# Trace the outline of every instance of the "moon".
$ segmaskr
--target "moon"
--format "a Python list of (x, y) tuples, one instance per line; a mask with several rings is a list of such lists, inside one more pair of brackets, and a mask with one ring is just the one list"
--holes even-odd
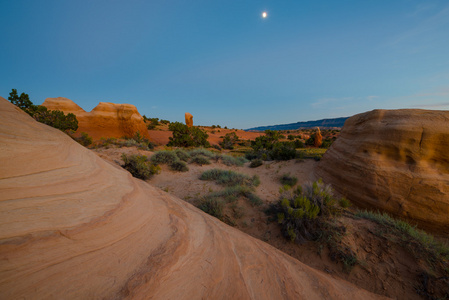
[(262, 13), (262, 18), (266, 18), (267, 16), (267, 12), (265, 11), (263, 12)]

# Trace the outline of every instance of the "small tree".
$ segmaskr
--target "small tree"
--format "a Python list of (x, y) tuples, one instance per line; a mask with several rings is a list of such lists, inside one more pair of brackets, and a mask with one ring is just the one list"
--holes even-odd
[(208, 134), (203, 130), (197, 127), (191, 126), (193, 127), (188, 127), (188, 126), (179, 122), (169, 123), (169, 129), (172, 133), (173, 136), (169, 138), (168, 146), (189, 147), (197, 147), (201, 146), (206, 147), (210, 147), (208, 140)]
[(231, 150), (234, 149), (234, 144), (238, 142), (239, 140), (239, 138), (235, 132), (231, 132), (233, 133), (228, 133), (224, 136), (223, 140), (220, 144), (220, 145), (223, 149), (227, 149)]
[(29, 98), (29, 94), (21, 93), (20, 97), (18, 96), (17, 89), (12, 89), (12, 92), (10, 92), (10, 96), (8, 98), (9, 101), (29, 114), (30, 114), (30, 110), (34, 110), (36, 108), (35, 107)]

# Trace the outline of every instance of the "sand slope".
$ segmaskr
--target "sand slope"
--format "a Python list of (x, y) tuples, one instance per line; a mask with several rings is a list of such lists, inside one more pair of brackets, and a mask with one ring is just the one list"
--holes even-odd
[(62, 132), (36, 122), (1, 97), (0, 105), (0, 296), (5, 299), (96, 299), (100, 298), (113, 299), (125, 298), (146, 299), (325, 299), (345, 299), (349, 298), (368, 299), (378, 297), (347, 283), (310, 268), (268, 245), (222, 223), (190, 205), (151, 186), (143, 181), (132, 178), (129, 173), (103, 160), (93, 153), (74, 142)]

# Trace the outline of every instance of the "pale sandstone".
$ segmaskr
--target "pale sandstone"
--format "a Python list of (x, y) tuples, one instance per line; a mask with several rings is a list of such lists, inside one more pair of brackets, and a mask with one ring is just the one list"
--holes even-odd
[(321, 177), (338, 191), (359, 206), (375, 210), (379, 209), (418, 224), (424, 228), (445, 234), (449, 233), (449, 111), (438, 111), (411, 109), (401, 110), (376, 110), (356, 115), (347, 120), (338, 139), (325, 154), (317, 169), (317, 175)]
[(311, 268), (259, 240), (253, 238), (215, 219), (183, 201), (131, 176), (128, 172), (105, 161), (92, 152), (73, 141), (62, 132), (37, 122), (1, 97), (0, 105), (0, 296), (5, 299), (215, 299), (360, 299), (374, 299), (378, 296)]

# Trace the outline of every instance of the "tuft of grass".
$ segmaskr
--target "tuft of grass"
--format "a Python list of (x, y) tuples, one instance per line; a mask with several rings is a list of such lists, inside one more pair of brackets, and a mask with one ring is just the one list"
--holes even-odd
[(228, 166), (233, 166), (231, 165), (239, 166), (243, 166), (247, 161), (247, 159), (243, 157), (239, 156), (240, 157), (235, 157), (228, 155), (221, 155), (221, 159), (222, 163)]
[(212, 197), (205, 197), (200, 200), (200, 201), (197, 207), (210, 215), (211, 215), (221, 220), (223, 220), (223, 212), (225, 204), (220, 198)]
[(177, 149), (174, 151), (176, 155), (181, 161), (188, 162), (188, 161), (190, 157), (190, 155), (185, 151), (181, 149)]
[(280, 178), (280, 180), (281, 184), (285, 186), (286, 185), (292, 187), (296, 185), (298, 180), (297, 177), (293, 176), (292, 176), (289, 174), (283, 174)]
[(260, 184), (260, 180), (257, 175), (250, 177), (247, 175), (239, 173), (232, 171), (223, 170), (219, 169), (213, 169), (203, 172), (200, 176), (199, 180), (212, 180), (217, 182), (218, 184), (226, 186), (234, 186), (239, 185), (252, 186), (256, 187)]
[(351, 206), (351, 202), (347, 199), (344, 197), (340, 199), (339, 202), (340, 206), (343, 208), (347, 208)]
[(406, 222), (401, 220), (395, 219), (386, 213), (374, 212), (368, 211), (359, 211), (354, 215), (357, 217), (367, 219), (375, 222), (387, 229), (395, 235), (399, 237), (404, 246), (409, 249), (416, 258), (424, 256), (432, 266), (435, 261), (442, 260), (449, 260), (449, 247), (448, 245), (435, 240), (433, 236), (421, 230), (420, 230)]

